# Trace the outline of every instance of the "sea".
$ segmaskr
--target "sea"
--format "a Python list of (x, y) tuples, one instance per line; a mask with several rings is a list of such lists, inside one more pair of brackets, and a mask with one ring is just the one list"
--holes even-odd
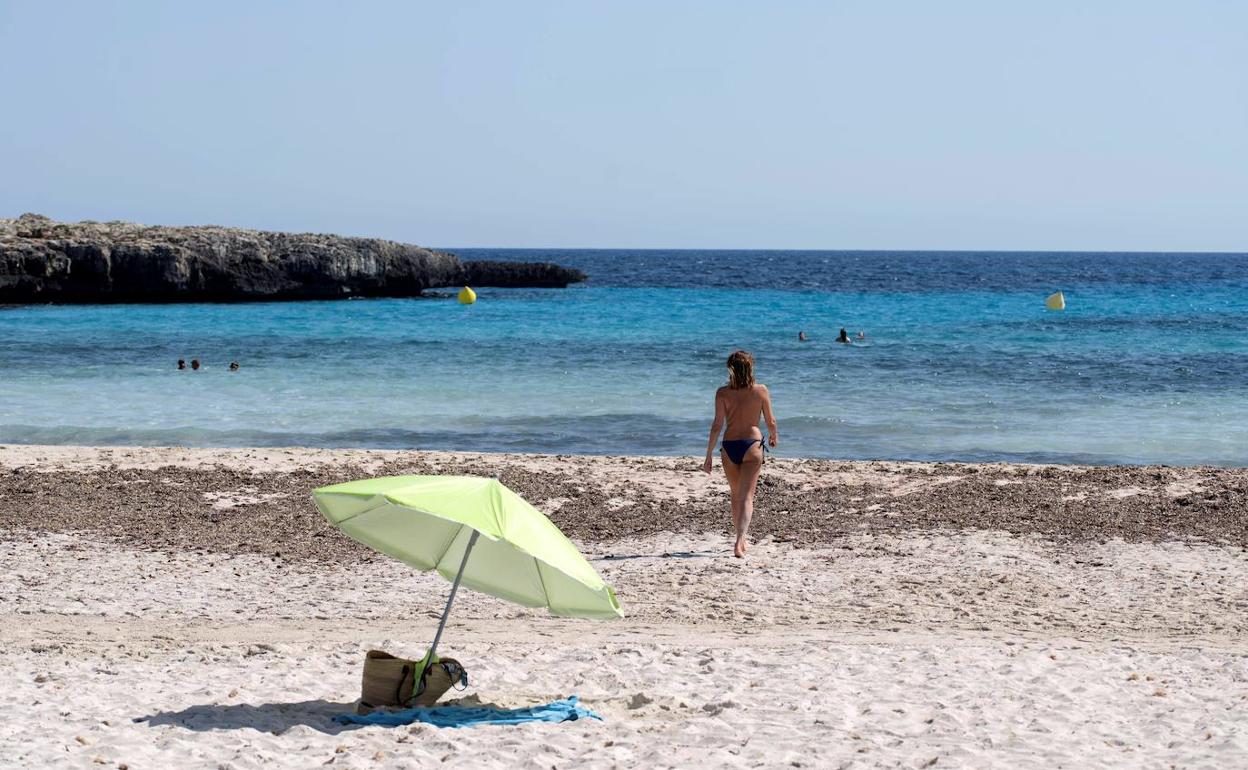
[[(357, 447), (596, 454), (701, 455), (706, 445), (715, 389), (725, 382), (725, 357), (738, 348), (754, 353), (758, 379), (769, 386), (779, 424), (777, 456), (864, 459), (1248, 466), (1248, 254), (450, 249), (465, 259), (552, 261), (586, 271), (589, 281), (563, 289), (478, 289), (477, 303), (463, 306), (450, 290), (429, 298), (235, 304), (41, 305), (0, 307), (0, 443), (128, 445)], [(1068, 303), (1064, 312), (1045, 309), (1045, 297), (1060, 289)], [(178, 358), (202, 360), (201, 371), (177, 371)], [(835, 343), (841, 328), (860, 341)]]

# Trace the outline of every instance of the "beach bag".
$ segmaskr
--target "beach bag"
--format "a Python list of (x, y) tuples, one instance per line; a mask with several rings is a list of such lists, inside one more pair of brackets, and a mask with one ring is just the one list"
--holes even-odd
[(364, 713), (378, 707), (394, 707), (431, 706), (455, 684), (465, 688), (468, 682), (467, 673), (460, 663), (454, 659), (437, 657), (426, 668), (418, 682), (417, 675), (422, 661), (399, 658), (379, 650), (370, 650), (366, 654), (363, 670), (361, 699), (357, 711)]

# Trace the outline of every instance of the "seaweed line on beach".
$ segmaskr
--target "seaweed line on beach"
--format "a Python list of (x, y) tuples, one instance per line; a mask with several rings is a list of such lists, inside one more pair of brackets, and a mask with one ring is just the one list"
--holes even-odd
[[(23, 466), (0, 469), (0, 525), (9, 539), (24, 532), (89, 532), (145, 548), (257, 553), (281, 559), (353, 562), (383, 558), (333, 529), (316, 510), (309, 492), (316, 487), (362, 477), (430, 473), (496, 476), (546, 513), (569, 537), (591, 544), (664, 532), (728, 532), (728, 496), (722, 481), (706, 484), (703, 492), (683, 498), (663, 492), (655, 477), (698, 473), (692, 461), (685, 472), (673, 458), (621, 458), (618, 471), (602, 458), (559, 456), (541, 458), (544, 469), (535, 471), (504, 455), (465, 460), (424, 453), (371, 466), (322, 464), (281, 471), (247, 469), (220, 464), (205, 468), (169, 466), (153, 468), (109, 467), (89, 471)], [(771, 462), (760, 480), (752, 537), (813, 546), (829, 544), (848, 534), (977, 529), (1040, 536), (1060, 542), (1123, 540), (1130, 542), (1181, 540), (1248, 546), (1248, 472), (1243, 469), (867, 463), (805, 460)]]

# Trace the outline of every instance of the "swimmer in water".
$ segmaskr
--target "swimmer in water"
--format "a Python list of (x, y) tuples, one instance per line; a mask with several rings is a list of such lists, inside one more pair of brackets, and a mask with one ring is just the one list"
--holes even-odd
[(838, 343), (848, 344), (852, 343), (847, 333), (846, 329), (842, 328), (840, 331), (839, 335), (835, 341)]
[(804, 331), (799, 331), (798, 338), (799, 342), (803, 342), (808, 341), (808, 337)]
[(857, 334), (856, 337), (857, 340), (862, 341), (866, 339), (865, 331), (860, 330)]

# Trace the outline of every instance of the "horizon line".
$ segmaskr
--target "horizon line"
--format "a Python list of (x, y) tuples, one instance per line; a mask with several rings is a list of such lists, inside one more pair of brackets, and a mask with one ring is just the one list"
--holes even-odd
[(969, 248), (805, 248), (749, 247), (666, 247), (538, 246), (427, 246), (432, 250), (452, 252), (459, 250), (544, 251), (641, 251), (664, 252), (740, 252), (785, 253), (801, 252), (818, 253), (852, 253), (875, 254), (915, 253), (934, 254), (1073, 254), (1102, 255), (1193, 255), (1248, 256), (1248, 250), (1238, 251), (1090, 249), (1023, 249), (1019, 248), (1001, 249)]

